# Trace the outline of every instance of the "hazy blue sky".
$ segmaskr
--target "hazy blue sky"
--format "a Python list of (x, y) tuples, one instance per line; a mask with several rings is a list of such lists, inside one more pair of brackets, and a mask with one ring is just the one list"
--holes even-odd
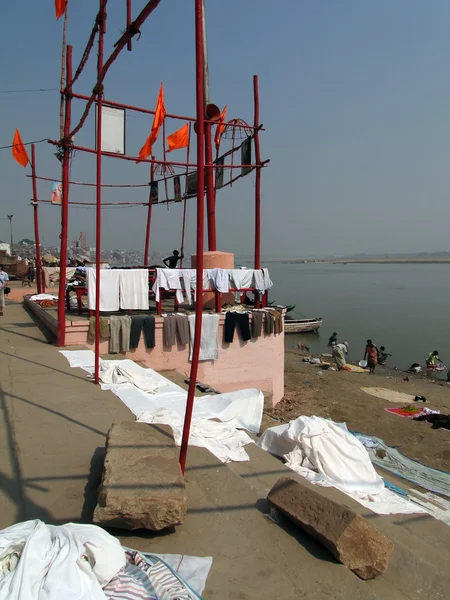
[[(379, 0), (375, 2), (356, 0), (207, 0), (211, 100), (221, 107), (228, 103), (228, 116), (252, 120), (252, 74), (260, 75), (261, 119), (267, 130), (262, 136), (262, 156), (272, 161), (263, 174), (263, 255), (268, 256), (295, 256), (332, 253), (430, 251), (449, 248), (450, 197), (450, 3), (446, 0)], [(124, 52), (108, 74), (105, 89), (107, 98), (154, 108), (159, 82), (164, 81), (167, 112), (195, 114), (193, 0), (164, 0), (146, 23), (132, 53)], [(59, 87), (61, 24), (54, 21), (53, 0), (2, 2), (0, 16), (3, 27), (0, 42), (1, 90)], [(27, 94), (0, 94), (0, 145), (10, 144), (17, 125), (25, 141), (59, 136), (59, 93), (55, 92)], [(249, 256), (253, 247), (253, 174), (240, 183), (217, 194), (218, 248)], [(16, 238), (32, 237), (31, 184), (23, 169), (12, 160), (10, 150), (0, 151), (1, 219), (13, 212)], [(145, 208), (133, 208), (128, 211), (114, 209), (103, 211), (103, 247), (142, 248), (144, 239)], [(166, 252), (180, 245), (182, 206), (155, 207), (151, 249)], [(69, 0), (69, 41), (74, 47), (74, 64), (78, 63), (98, 4), (92, 0)], [(147, 182), (148, 167), (105, 158), (105, 183)], [(127, 119), (127, 151), (137, 154), (150, 129), (151, 119), (140, 117)], [(94, 211), (75, 208), (70, 210), (70, 238), (86, 230), (90, 246), (94, 245)], [(56, 244), (59, 232), (59, 209), (46, 205), (40, 209), (42, 244)], [(110, 1), (107, 37), (107, 54), (124, 27), (125, 2)], [(37, 154), (39, 174), (59, 178), (59, 167), (51, 147), (40, 143)], [(94, 157), (77, 155), (72, 166), (72, 179), (94, 181)], [(105, 192), (104, 201), (145, 200), (145, 189), (132, 192)], [(195, 201), (190, 201), (186, 251), (192, 251), (195, 243)], [(75, 89), (88, 94), (94, 82), (95, 54), (88, 70)], [(94, 189), (71, 187), (71, 199), (94, 200)], [(79, 144), (93, 145), (93, 119), (77, 138)], [(0, 239), (8, 239), (8, 221), (0, 220)], [(50, 185), (39, 183), (39, 196), (48, 198)], [(146, 1), (133, 0), (135, 15)], [(74, 120), (83, 106), (75, 103)], [(173, 154), (184, 160), (182, 151)]]

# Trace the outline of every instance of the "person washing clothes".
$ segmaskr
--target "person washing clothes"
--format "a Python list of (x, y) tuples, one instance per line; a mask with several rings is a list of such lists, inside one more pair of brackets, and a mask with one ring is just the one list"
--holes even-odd
[(442, 366), (443, 362), (439, 357), (439, 352), (436, 350), (429, 354), (426, 360), (426, 363), (427, 369), (433, 370), (437, 370), (438, 366), (435, 362), (439, 362)]
[(384, 346), (381, 346), (378, 352), (378, 357), (377, 355), (378, 363), (378, 364), (382, 365), (386, 365), (387, 361), (387, 357), (392, 356), (392, 354), (386, 352)]
[(335, 332), (333, 332), (332, 336), (330, 336), (327, 346), (332, 348), (333, 344), (337, 344), (337, 333)]
[(178, 261), (183, 259), (184, 257), (183, 249), (181, 249), (181, 255), (178, 250), (174, 250), (172, 256), (168, 257), (163, 260), (164, 265), (168, 268), (173, 269), (177, 268)]
[(337, 344), (335, 343), (332, 344), (332, 354), (337, 366), (338, 370), (342, 370), (346, 364), (346, 356), (348, 352), (349, 347), (347, 342)]

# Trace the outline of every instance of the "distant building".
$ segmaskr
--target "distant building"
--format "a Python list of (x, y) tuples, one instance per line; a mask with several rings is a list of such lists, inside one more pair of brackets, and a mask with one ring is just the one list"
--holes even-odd
[(11, 247), (9, 243), (0, 242), (0, 251), (5, 251), (7, 255), (11, 255)]

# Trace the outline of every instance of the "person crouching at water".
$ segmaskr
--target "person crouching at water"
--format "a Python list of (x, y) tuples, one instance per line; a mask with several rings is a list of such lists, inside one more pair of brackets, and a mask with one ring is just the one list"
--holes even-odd
[(441, 364), (443, 364), (443, 361), (438, 357), (439, 352), (436, 350), (429, 354), (426, 360), (426, 363), (427, 369), (434, 370), (436, 369), (438, 365), (437, 366), (436, 361), (440, 363)]
[(9, 281), (9, 277), (7, 273), (3, 270), (3, 265), (0, 265), (0, 316), (3, 316), (3, 312), (5, 304), (5, 295), (4, 290), (6, 286), (6, 282)]
[(327, 346), (330, 347), (337, 343), (337, 333), (335, 332), (333, 332), (332, 336), (330, 336)]
[(388, 356), (392, 356), (391, 354), (386, 352), (384, 346), (381, 346), (378, 352), (378, 364), (383, 365), (385, 365), (387, 361)]
[(347, 341), (342, 343), (332, 345), (332, 354), (337, 366), (338, 370), (342, 370), (346, 364), (346, 355), (348, 352), (348, 345)]

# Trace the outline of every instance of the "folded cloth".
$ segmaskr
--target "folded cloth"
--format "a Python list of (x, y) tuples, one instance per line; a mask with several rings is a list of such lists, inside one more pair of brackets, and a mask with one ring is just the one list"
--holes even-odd
[(178, 269), (164, 269), (156, 268), (156, 279), (152, 289), (155, 295), (156, 302), (160, 302), (160, 288), (167, 290), (171, 290), (176, 292), (176, 297), (178, 302), (182, 304), (183, 300), (182, 287), (180, 278), (182, 270)]
[[(119, 270), (108, 270), (102, 269), (100, 272), (100, 311), (107, 312), (113, 312), (118, 311), (120, 307), (119, 298), (120, 293), (119, 288)], [(95, 310), (96, 306), (96, 270), (92, 268), (89, 268), (85, 270), (87, 274), (88, 304), (88, 308), (91, 310)]]
[[(219, 358), (218, 345), (218, 333), (220, 316), (217, 314), (202, 314), (202, 323), (199, 360), (216, 360)], [(189, 360), (192, 360), (193, 347), (195, 332), (195, 315), (188, 315), (191, 337), (190, 357)]]
[(132, 310), (148, 310), (149, 306), (148, 269), (119, 269), (120, 308)]
[[(108, 340), (110, 337), (110, 333), (109, 318), (100, 316), (100, 340)], [(89, 327), (88, 331), (87, 338), (88, 343), (92, 344), (95, 339), (95, 330), (96, 320), (95, 316), (89, 318)]]
[(103, 383), (111, 385), (130, 384), (149, 394), (153, 394), (161, 388), (167, 385), (164, 381), (154, 376), (153, 371), (149, 369), (143, 370), (143, 375), (138, 375), (131, 370), (123, 366), (118, 365), (116, 361), (101, 361), (99, 377)]

